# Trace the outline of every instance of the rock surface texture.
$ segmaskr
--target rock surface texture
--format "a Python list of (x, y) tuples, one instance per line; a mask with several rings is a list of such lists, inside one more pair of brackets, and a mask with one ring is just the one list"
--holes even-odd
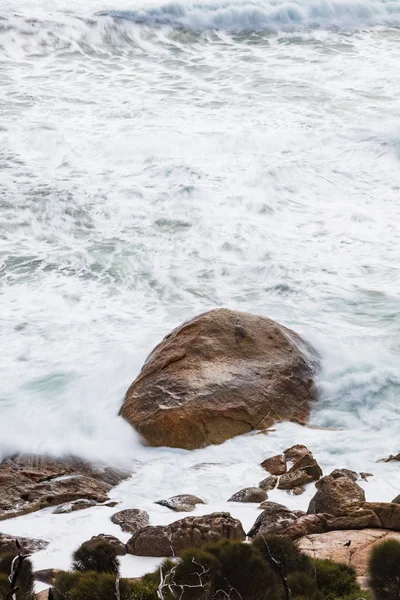
[(208, 515), (185, 518), (165, 526), (149, 526), (136, 533), (127, 543), (127, 553), (143, 556), (166, 557), (171, 556), (188, 547), (199, 547), (208, 542), (213, 542), (225, 539), (240, 541), (244, 541), (245, 533), (240, 521), (231, 517), (230, 513), (213, 513)]
[(237, 435), (258, 429), (265, 429), (279, 421), (294, 421), (303, 424), (307, 422), (311, 406), (316, 396), (314, 377), (319, 364), (316, 354), (296, 333), (267, 318), (224, 309), (216, 309), (197, 317), (174, 330), (155, 348), (146, 361), (139, 376), (128, 389), (121, 411), (122, 416), (131, 423), (150, 445), (178, 447), (192, 449), (220, 443)]
[(203, 500), (196, 496), (188, 494), (181, 494), (164, 500), (160, 500), (155, 503), (168, 508), (171, 510), (178, 512), (190, 512), (194, 510), (197, 504), (205, 504)]
[(139, 509), (127, 509), (118, 512), (111, 516), (111, 521), (115, 524), (120, 525), (121, 529), (126, 532), (134, 534), (144, 528), (148, 526), (150, 521), (148, 513), (146, 511)]
[(310, 503), (308, 510), (308, 514), (327, 513), (331, 515), (339, 515), (343, 509), (347, 504), (355, 502), (361, 502), (365, 501), (365, 492), (354, 480), (354, 479), (341, 470), (334, 470), (331, 474), (320, 479), (316, 484), (318, 490)]
[(257, 503), (262, 502), (266, 500), (268, 496), (266, 491), (260, 488), (250, 487), (252, 488), (245, 488), (237, 492), (231, 496), (228, 500), (228, 502), (238, 502)]
[[(361, 585), (366, 586), (368, 573), (368, 562), (371, 551), (377, 545), (389, 539), (394, 539), (400, 542), (400, 533), (379, 529), (365, 529), (363, 530), (350, 530), (336, 531), (320, 534), (313, 534), (300, 539), (297, 543), (300, 549), (313, 558), (328, 559), (341, 563), (350, 564), (355, 569), (360, 581)], [(344, 546), (348, 541), (352, 541), (350, 546)]]
[(129, 476), (127, 472), (105, 467), (95, 467), (83, 461), (74, 458), (54, 459), (43, 457), (22, 455), (5, 459), (0, 464), (0, 520), (14, 517), (51, 506), (55, 506), (84, 499), (98, 503), (102, 503), (108, 501), (108, 492), (121, 481)]

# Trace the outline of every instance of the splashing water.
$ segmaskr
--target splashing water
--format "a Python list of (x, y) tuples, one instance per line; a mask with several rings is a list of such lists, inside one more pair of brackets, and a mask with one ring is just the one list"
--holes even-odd
[[(295, 329), (316, 344), (325, 361), (320, 380), (321, 397), (312, 419), (315, 425), (344, 428), (343, 443), (359, 457), (365, 451), (371, 458), (397, 450), (400, 410), (399, 335), (400, 331), (399, 274), (400, 105), (399, 46), (400, 1), (309, 1), (136, 3), (113, 0), (19, 2), (4, 0), (0, 22), (0, 170), (0, 262), (1, 326), (0, 451), (68, 452), (121, 463), (144, 451), (132, 429), (117, 416), (124, 392), (137, 373), (147, 353), (172, 327), (200, 312), (219, 305), (268, 315)], [(317, 435), (315, 448), (325, 448)]]

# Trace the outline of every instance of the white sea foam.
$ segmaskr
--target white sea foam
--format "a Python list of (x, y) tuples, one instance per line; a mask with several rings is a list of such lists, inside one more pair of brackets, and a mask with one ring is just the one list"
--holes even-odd
[[(370, 500), (389, 500), (400, 492), (398, 464), (379, 464), (374, 461), (399, 450), (400, 258), (400, 174), (399, 59), (398, 2), (323, 2), (273, 3), (146, 3), (136, 0), (50, 0), (3, 0), (0, 24), (0, 348), (0, 456), (13, 452), (68, 453), (128, 466), (134, 461), (135, 476), (114, 492), (122, 507), (150, 507), (153, 521), (176, 516), (151, 506), (156, 498), (182, 492), (197, 493), (210, 503), (205, 508), (226, 507), (225, 499), (244, 485), (254, 485), (263, 477), (258, 462), (296, 442), (308, 443), (325, 469), (347, 467), (376, 474), (365, 487)], [(118, 413), (125, 392), (156, 342), (182, 321), (217, 305), (268, 315), (304, 335), (320, 352), (324, 366), (319, 377), (320, 398), (312, 414), (312, 425), (340, 428), (333, 432), (281, 424), (271, 436), (243, 436), (218, 447), (192, 452), (146, 448)], [(64, 516), (41, 513), (2, 523), (2, 531), (52, 538), (52, 545), (34, 559), (44, 566), (67, 566), (76, 543), (101, 530), (117, 533), (104, 507)], [(109, 11), (130, 11), (136, 21), (97, 15)], [(256, 509), (228, 506), (250, 524)], [(128, 558), (125, 573), (146, 568)], [(276, 493), (282, 503), (308, 501)]]

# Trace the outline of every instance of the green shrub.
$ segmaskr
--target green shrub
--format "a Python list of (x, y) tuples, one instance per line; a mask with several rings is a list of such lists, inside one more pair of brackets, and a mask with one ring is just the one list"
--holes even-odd
[(310, 558), (301, 552), (298, 548), (289, 538), (279, 536), (269, 535), (255, 538), (252, 544), (260, 553), (265, 562), (275, 571), (278, 569), (271, 557), (281, 564), (285, 575), (299, 571), (312, 572), (312, 563)]
[(288, 581), (294, 600), (319, 600), (320, 596), (314, 574), (310, 572), (299, 571), (289, 575)]
[(114, 546), (105, 541), (101, 540), (96, 542), (85, 542), (77, 549), (73, 555), (73, 570), (83, 572), (92, 571), (96, 571), (100, 573), (119, 573), (119, 561), (117, 556), (117, 552)]
[[(174, 562), (169, 560), (164, 562), (162, 566), (162, 571), (165, 584), (163, 591), (166, 600), (177, 598), (184, 600), (238, 600), (243, 597), (247, 600), (280, 600), (280, 595), (273, 595), (271, 591), (280, 589), (280, 583), (273, 572), (262, 558), (256, 547), (250, 544), (246, 544), (226, 540), (206, 545), (200, 549), (196, 548), (184, 550), (180, 555), (180, 561)], [(145, 577), (145, 580), (158, 584), (160, 580), (159, 571)]]
[(376, 600), (400, 600), (400, 543), (395, 540), (388, 540), (375, 547), (372, 551), (369, 563), (370, 584), (375, 594)]
[[(55, 600), (115, 600), (116, 596), (116, 578), (115, 574), (92, 572), (62, 572), (57, 576), (53, 590)], [(134, 582), (125, 579), (121, 579), (119, 584), (121, 600), (157, 600), (157, 587), (154, 583), (138, 581)]]
[[(32, 571), (32, 565), (30, 560), (26, 558), (23, 561), (18, 575), (17, 584), (18, 588), (16, 595), (17, 600), (30, 600), (34, 598), (34, 579)], [(16, 555), (16, 551), (15, 553), (8, 553), (0, 556), (0, 600), (7, 597), (10, 590), (10, 584), (8, 579), (11, 569), (11, 565)]]
[(356, 574), (353, 568), (347, 565), (327, 560), (318, 559), (314, 561), (315, 577), (321, 600), (355, 600), (364, 595), (357, 582)]

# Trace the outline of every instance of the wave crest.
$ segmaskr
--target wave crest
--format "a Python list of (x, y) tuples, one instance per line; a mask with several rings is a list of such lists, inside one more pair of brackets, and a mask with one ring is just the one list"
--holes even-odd
[(228, 2), (202, 3), (168, 3), (162, 6), (143, 8), (130, 11), (109, 10), (98, 13), (99, 15), (128, 20), (138, 24), (146, 25), (151, 27), (166, 26), (199, 32), (206, 30), (222, 30), (238, 33), (266, 31), (301, 31), (313, 29), (331, 29), (350, 30), (380, 26), (400, 27), (400, 2), (396, 0), (391, 1), (379, 0), (337, 0), (333, 1), (325, 0), (299, 0), (295, 1), (277, 0), (246, 2), (232, 0)]

